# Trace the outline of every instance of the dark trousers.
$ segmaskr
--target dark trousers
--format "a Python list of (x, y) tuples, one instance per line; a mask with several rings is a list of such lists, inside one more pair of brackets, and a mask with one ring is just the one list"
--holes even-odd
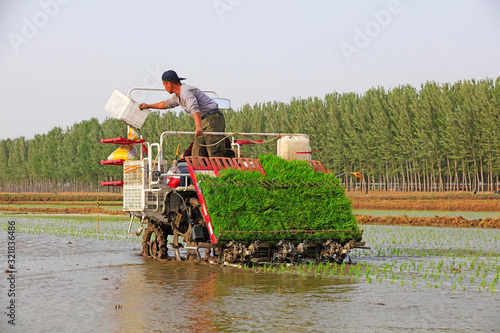
[[(225, 157), (225, 146), (224, 135), (207, 135), (203, 134), (203, 135), (195, 138), (192, 152), (192, 156), (219, 157)], [(225, 132), (225, 119), (223, 113), (213, 113), (201, 120), (202, 128), (204, 132)], [(218, 141), (222, 141), (215, 145), (211, 145)], [(202, 146), (200, 145), (208, 145), (208, 147)]]

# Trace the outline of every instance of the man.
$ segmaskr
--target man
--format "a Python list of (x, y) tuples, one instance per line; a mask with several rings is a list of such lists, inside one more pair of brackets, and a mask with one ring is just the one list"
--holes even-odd
[(218, 157), (225, 157), (225, 144), (223, 135), (204, 135), (203, 132), (225, 132), (225, 119), (216, 102), (196, 87), (180, 83), (186, 78), (180, 78), (174, 70), (168, 70), (162, 74), (162, 82), (167, 92), (174, 95), (168, 100), (153, 104), (140, 104), (139, 108), (142, 109), (150, 108), (155, 109), (170, 109), (180, 105), (186, 112), (194, 118), (196, 127), (192, 156)]

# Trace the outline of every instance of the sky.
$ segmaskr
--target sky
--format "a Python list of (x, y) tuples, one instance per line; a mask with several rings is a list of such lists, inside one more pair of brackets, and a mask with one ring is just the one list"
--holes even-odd
[[(356, 92), (361, 94), (373, 87), (389, 89), (408, 84), (418, 88), (427, 81), (442, 83), (474, 79), (496, 78), (500, 76), (500, 1), (496, 0), (314, 0), (144, 0), (140, 1), (124, 0), (0, 0), (0, 140), (24, 137), (29, 140), (58, 126), (64, 130), (81, 121), (96, 118), (101, 122), (110, 116), (103, 108), (115, 89), (126, 93), (133, 87), (161, 88), (161, 73), (172, 68), (190, 84), (204, 90), (214, 90), (220, 96), (231, 100), (233, 109), (239, 110), (243, 105), (278, 101), (287, 103), (294, 98), (323, 97), (332, 92)], [(132, 92), (131, 97), (139, 102), (154, 103), (169, 98), (167, 91), (153, 93)]]

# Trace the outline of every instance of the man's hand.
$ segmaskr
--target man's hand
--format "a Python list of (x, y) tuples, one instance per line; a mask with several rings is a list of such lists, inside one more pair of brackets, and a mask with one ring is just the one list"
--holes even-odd
[(149, 108), (149, 105), (144, 103), (142, 103), (139, 105), (139, 109), (141, 109), (141, 110)]
[(195, 121), (195, 127), (196, 125), (195, 133), (195, 137), (197, 137), (203, 135), (203, 131), (201, 121), (201, 116), (199, 112), (193, 114), (193, 117)]

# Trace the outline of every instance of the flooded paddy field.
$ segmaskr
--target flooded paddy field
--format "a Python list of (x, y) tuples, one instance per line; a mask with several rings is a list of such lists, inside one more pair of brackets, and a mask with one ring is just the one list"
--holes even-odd
[[(9, 281), (3, 267), (0, 285), (0, 332), (320, 332), (500, 332), (500, 286), (497, 282), (500, 276), (500, 229), (410, 227), (402, 226), (362, 226), (369, 250), (354, 250), (351, 263), (336, 264), (223, 267), (200, 262), (157, 261), (139, 256), (140, 242), (136, 236), (125, 236), (129, 221), (123, 218), (111, 217), (100, 221), (100, 233), (96, 232), (96, 217), (65, 217), (1, 216), (1, 244), (7, 244), (7, 220), (15, 221), (16, 233), (15, 326), (8, 324), (7, 310)], [(7, 248), (1, 250), (2, 265), (7, 268)]]

